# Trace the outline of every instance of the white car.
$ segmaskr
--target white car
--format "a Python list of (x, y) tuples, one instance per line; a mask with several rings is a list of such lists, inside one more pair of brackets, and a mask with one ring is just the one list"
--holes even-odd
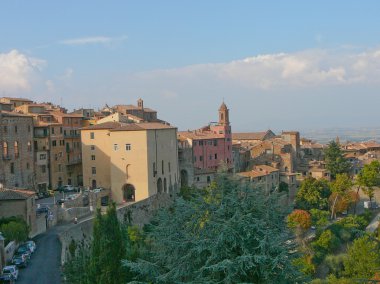
[(101, 188), (96, 188), (92, 191), (95, 193), (98, 193), (102, 191), (104, 189), (100, 187)]
[(5, 266), (3, 269), (3, 274), (11, 274), (16, 281), (18, 278), (19, 272), (18, 268), (14, 265), (8, 265), (10, 266)]

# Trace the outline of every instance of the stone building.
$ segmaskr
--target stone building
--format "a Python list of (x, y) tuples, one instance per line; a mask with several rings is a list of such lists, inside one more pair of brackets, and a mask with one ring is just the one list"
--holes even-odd
[(5, 218), (13, 216), (20, 217), (25, 221), (30, 228), (32, 234), (36, 231), (36, 211), (35, 196), (35, 192), (21, 189), (12, 189), (0, 188), (0, 218)]
[(87, 127), (81, 129), (83, 166), (83, 176), (84, 186), (93, 188), (103, 187), (111, 190), (111, 197), (117, 203), (139, 201), (160, 192), (171, 193), (178, 190), (179, 180), (177, 140), (176, 141), (177, 129), (169, 125), (156, 122), (132, 123), (108, 122)]
[(34, 172), (34, 162), (33, 139), (33, 119), (31, 116), (10, 112), (0, 111), (0, 144), (1, 149), (0, 172), (0, 182), (6, 187), (20, 187), (33, 189), (35, 188), (36, 178)]
[[(225, 166), (228, 171), (233, 169), (232, 147), (231, 128), (229, 118), (229, 111), (224, 102), (219, 109), (219, 123), (210, 123), (209, 125), (197, 130), (191, 131), (184, 131), (178, 132), (178, 137), (179, 143), (186, 141), (193, 155), (191, 159), (187, 154), (187, 162), (180, 163), (181, 179), (188, 181), (187, 185), (190, 186), (194, 185), (198, 187), (203, 187), (210, 183), (215, 177), (217, 170), (220, 166)], [(184, 149), (180, 147), (179, 151), (179, 155), (184, 158), (186, 156), (183, 155)], [(194, 178), (193, 180), (189, 178), (192, 174), (194, 172)]]
[(276, 168), (270, 166), (264, 165), (257, 165), (250, 171), (237, 173), (237, 175), (244, 178), (254, 185), (255, 188), (264, 190), (266, 192), (270, 192), (279, 189), (280, 177), (280, 171)]
[(7, 97), (3, 97), (1, 98), (0, 99), (0, 103), (10, 104), (12, 106), (12, 110), (20, 106), (27, 104), (31, 104), (34, 102), (30, 100), (25, 98), (17, 98)]
[(237, 143), (245, 145), (251, 145), (262, 142), (263, 141), (268, 140), (275, 137), (276, 135), (271, 130), (267, 130), (267, 131), (260, 132), (256, 132), (236, 133), (232, 133), (232, 137), (233, 143)]
[(142, 119), (146, 122), (156, 122), (160, 121), (157, 117), (157, 111), (154, 110), (149, 108), (144, 107), (144, 103), (142, 99), (137, 100), (137, 106), (133, 105), (115, 105), (114, 107), (110, 107), (106, 106), (101, 112), (106, 116), (117, 112), (119, 114)]

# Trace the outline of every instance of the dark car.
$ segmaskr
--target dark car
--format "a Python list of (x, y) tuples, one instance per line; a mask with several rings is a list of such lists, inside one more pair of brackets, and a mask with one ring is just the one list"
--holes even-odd
[(15, 280), (12, 274), (8, 273), (3, 273), (0, 277), (0, 283), (4, 283), (11, 284), (15, 283)]
[(22, 255), (18, 255), (18, 254), (14, 256), (12, 260), (12, 264), (13, 264), (20, 268), (24, 268), (27, 267), (27, 258), (26, 256), (21, 254)]
[(16, 254), (20, 255), (22, 254), (26, 255), (27, 259), (30, 259), (32, 253), (30, 249), (27, 245), (24, 244), (20, 246), (19, 247), (16, 252)]
[(39, 214), (48, 213), (49, 211), (49, 207), (47, 206), (42, 206), (36, 209), (36, 213)]
[(61, 205), (61, 204), (65, 203), (65, 199), (58, 199), (56, 202), (57, 205)]

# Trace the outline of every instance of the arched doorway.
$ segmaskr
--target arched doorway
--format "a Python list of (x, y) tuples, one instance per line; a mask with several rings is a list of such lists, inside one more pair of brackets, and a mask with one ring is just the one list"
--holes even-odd
[(125, 184), (122, 189), (123, 193), (123, 200), (127, 202), (134, 202), (135, 200), (135, 187), (131, 184)]
[(157, 191), (158, 193), (162, 193), (162, 188), (163, 190), (162, 186), (163, 187), (162, 183), (162, 179), (160, 177), (157, 181)]
[(181, 170), (181, 186), (188, 186), (188, 174), (186, 170)]
[(96, 180), (92, 180), (92, 189), (95, 189), (97, 187), (97, 183)]

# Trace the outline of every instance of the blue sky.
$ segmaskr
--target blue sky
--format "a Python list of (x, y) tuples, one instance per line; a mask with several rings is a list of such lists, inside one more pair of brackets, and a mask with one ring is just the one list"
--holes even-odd
[(216, 110), (224, 98), (230, 109), (233, 128), (238, 131), (262, 130), (269, 127), (275, 129), (307, 129), (314, 128), (376, 126), (379, 102), (380, 70), (380, 1), (170, 1), (9, 1), (0, 2), (0, 95), (29, 97), (39, 101), (61, 102), (70, 109), (77, 107), (100, 107), (105, 104), (134, 103), (141, 96), (147, 106), (159, 110), (159, 116), (184, 129), (199, 127), (217, 118)]

